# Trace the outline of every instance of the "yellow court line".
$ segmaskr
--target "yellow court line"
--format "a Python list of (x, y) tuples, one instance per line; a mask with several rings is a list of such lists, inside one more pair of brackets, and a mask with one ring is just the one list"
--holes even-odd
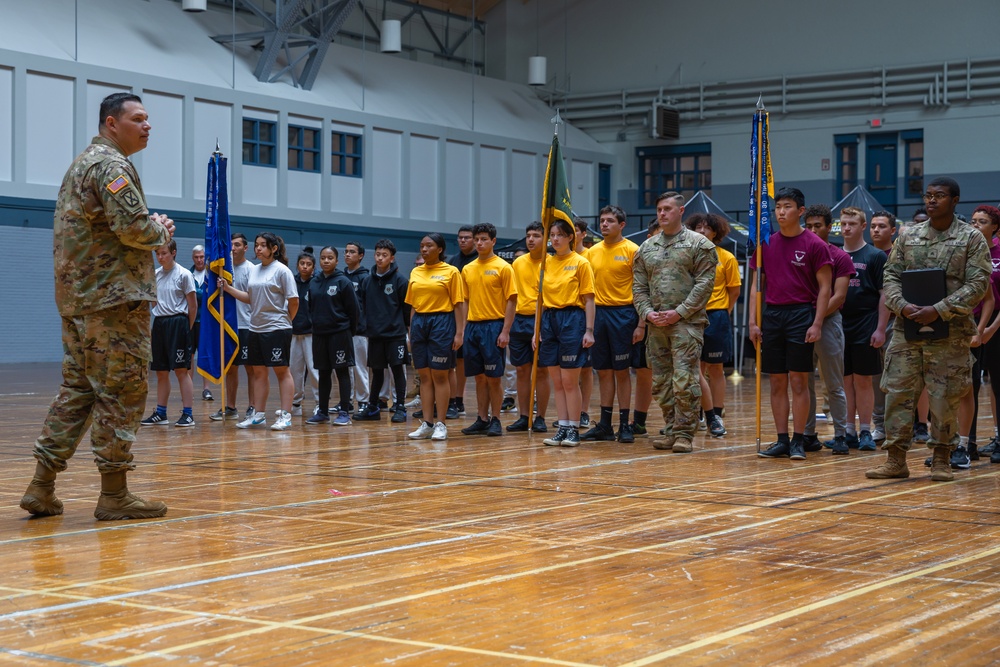
[[(844, 503), (834, 508), (825, 507), (799, 511), (793, 514), (760, 521), (746, 525), (729, 528), (652, 545), (608, 553), (505, 575), (499, 575), (382, 601), (305, 617), (295, 621), (283, 623), (278, 627), (294, 629), (319, 621), (355, 613), (377, 609), (480, 586), (495, 584), (530, 576), (630, 555), (639, 554), (671, 546), (693, 542), (761, 527), (800, 517), (883, 500), (924, 491), (929, 487), (920, 486), (883, 495), (878, 497)], [(206, 645), (243, 637), (249, 634), (259, 634), (266, 630), (254, 629), (207, 639), (195, 643), (172, 647), (141, 654), (110, 663), (110, 665), (125, 665), (155, 656), (168, 655), (190, 647)], [(961, 564), (975, 557), (966, 557), (944, 563), (919, 572), (931, 572), (946, 568), (954, 564)], [(1000, 546), (981, 553), (983, 558), (1000, 551)], [(820, 601), (812, 604), (819, 608), (833, 602)], [(850, 592), (831, 599), (851, 596)], [(992, 476), (1000, 473), (988, 473)], [(890, 582), (901, 578), (895, 577)], [(900, 575), (905, 579), (908, 575)]]

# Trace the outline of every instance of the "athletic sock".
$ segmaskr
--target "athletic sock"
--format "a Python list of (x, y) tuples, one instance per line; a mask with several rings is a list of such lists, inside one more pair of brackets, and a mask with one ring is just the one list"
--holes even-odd
[(847, 435), (852, 436), (856, 436), (857, 432), (854, 425), (850, 425), (846, 427), (846, 431)]
[(600, 406), (600, 425), (610, 430), (612, 428), (612, 424), (613, 408), (608, 406)]
[(711, 421), (712, 419), (715, 415), (716, 414), (714, 408), (711, 408), (706, 410), (705, 409), (704, 413), (706, 421)]
[(166, 416), (167, 406), (159, 405), (156, 406), (156, 411), (157, 415), (162, 416)]
[(629, 409), (619, 409), (619, 415), (620, 425), (629, 425)]
[(636, 410), (634, 413), (634, 423), (641, 426), (645, 426), (647, 417), (647, 412), (643, 412)]
[(864, 424), (864, 423), (860, 425), (860, 431), (871, 431), (870, 424)]
[(967, 447), (969, 442), (969, 437), (967, 436), (960, 436), (959, 441), (960, 439), (959, 446), (962, 447)]
[(793, 437), (792, 440), (801, 442), (804, 438), (804, 435), (801, 433), (793, 433)]
[(182, 409), (182, 413), (183, 415), (192, 416), (192, 407), (183, 407)]
[(788, 444), (790, 442), (788, 432), (782, 433), (777, 433), (777, 442), (782, 443)]

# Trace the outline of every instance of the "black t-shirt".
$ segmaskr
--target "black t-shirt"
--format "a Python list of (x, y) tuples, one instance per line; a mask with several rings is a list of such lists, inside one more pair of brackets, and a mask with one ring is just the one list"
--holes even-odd
[(879, 293), (883, 286), (883, 275), (887, 257), (885, 253), (870, 244), (866, 244), (861, 248), (852, 252), (848, 251), (856, 270), (855, 276), (850, 279), (845, 302), (842, 311), (845, 340), (855, 342), (866, 342), (877, 326), (878, 317)]

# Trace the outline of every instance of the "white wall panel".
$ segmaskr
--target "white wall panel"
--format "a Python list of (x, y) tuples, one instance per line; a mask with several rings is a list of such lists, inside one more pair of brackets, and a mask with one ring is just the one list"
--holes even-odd
[(98, 134), (100, 120), (100, 105), (104, 98), (115, 93), (132, 93), (131, 87), (94, 81), (86, 81), (86, 108), (84, 112), (86, 119), (86, 135), (78, 138), (78, 151), (89, 144), (90, 139)]
[(570, 184), (570, 197), (574, 213), (581, 216), (597, 215), (595, 189), (596, 182), (595, 175), (595, 166), (593, 162), (588, 161), (572, 160), (569, 166), (571, 171), (569, 176)]
[[(151, 126), (150, 137), (147, 147), (142, 153), (143, 158), (141, 174), (144, 190), (147, 195), (159, 195), (173, 197), (183, 197), (183, 156), (184, 136), (183, 113), (183, 97), (150, 92), (146, 91), (142, 95), (144, 105), (149, 115), (149, 121)], [(207, 165), (208, 156), (204, 158)]]
[(73, 132), (75, 109), (73, 79), (28, 72), (26, 89), (28, 114), (25, 120), (27, 151), (25, 161), (27, 182), (46, 185), (60, 185), (67, 168), (76, 154)]
[(331, 211), (341, 213), (359, 214), (363, 213), (363, 179), (355, 177), (341, 176), (331, 176), (331, 198), (330, 207)]
[(321, 189), (322, 185), (321, 181), (322, 175), (318, 173), (295, 171), (287, 171), (287, 202), (290, 209), (320, 210), (322, 195)]
[(530, 222), (539, 219), (541, 207), (541, 178), (538, 165), (540, 157), (536, 154), (519, 151), (513, 151), (511, 155), (511, 185), (510, 189), (511, 203), (511, 222), (513, 230), (520, 232)]
[(251, 166), (242, 166), (242, 172), (243, 180), (242, 193), (243, 191), (242, 202), (246, 204), (268, 206), (277, 206), (277, 182), (278, 168)]
[(3, 363), (28, 362), (54, 362), (62, 359), (61, 336), (61, 322), (55, 303), (54, 290), (52, 244), (53, 230), (7, 226), (0, 226), (0, 247), (25, 250), (21, 252), (8, 252), (3, 263), (5, 287), (0, 293), (0, 311), (5, 313), (2, 335), (4, 350)]
[(467, 143), (452, 141), (447, 141), (445, 149), (445, 220), (452, 223), (465, 224), (473, 224), (472, 196), (473, 192), (473, 146)]
[(12, 181), (13, 154), (13, 70), (6, 68), (0, 68), (0, 180), (7, 181)]
[(479, 211), (478, 218), (472, 222), (491, 222), (499, 228), (506, 227), (507, 215), (506, 206), (508, 191), (507, 185), (506, 154), (505, 149), (487, 146), (480, 146), (479, 199)]
[(372, 178), (372, 214), (377, 216), (402, 217), (402, 133), (378, 129), (372, 131), (372, 149), (366, 153), (369, 155)]
[[(229, 167), (230, 190), (232, 190), (231, 182), (242, 155), (242, 146), (236, 147), (231, 146), (232, 128), (232, 105), (197, 99), (194, 102), (194, 125), (189, 132), (194, 135), (193, 150), (189, 165), (191, 181), (195, 198), (204, 201), (206, 195), (207, 165), (217, 141), (222, 153), (234, 162)], [(243, 187), (245, 191), (249, 186), (245, 183)]]
[(413, 219), (435, 221), (439, 219), (439, 142), (437, 138), (418, 135), (412, 135), (410, 139), (409, 152), (409, 170), (410, 186), (409, 217)]

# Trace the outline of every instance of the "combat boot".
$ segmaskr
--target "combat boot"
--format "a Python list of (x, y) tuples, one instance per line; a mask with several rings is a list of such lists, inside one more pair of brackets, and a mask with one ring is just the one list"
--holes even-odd
[(931, 477), (932, 481), (951, 481), (955, 478), (951, 468), (951, 454), (949, 446), (935, 446), (933, 449), (933, 455), (931, 465)]
[(63, 504), (56, 496), (54, 492), (55, 481), (57, 473), (49, 469), (41, 463), (37, 462), (34, 476), (20, 502), (20, 507), (31, 514), (37, 516), (55, 516), (63, 513)]
[(887, 451), (887, 459), (879, 466), (866, 472), (866, 477), (872, 479), (882, 479), (905, 478), (909, 477), (909, 471), (906, 461), (906, 452), (898, 447), (890, 447)]
[(167, 507), (164, 503), (156, 501), (147, 501), (129, 492), (126, 483), (126, 471), (111, 473), (102, 474), (102, 491), (94, 515), (99, 520), (117, 520), (155, 518), (164, 516), (167, 511)]

